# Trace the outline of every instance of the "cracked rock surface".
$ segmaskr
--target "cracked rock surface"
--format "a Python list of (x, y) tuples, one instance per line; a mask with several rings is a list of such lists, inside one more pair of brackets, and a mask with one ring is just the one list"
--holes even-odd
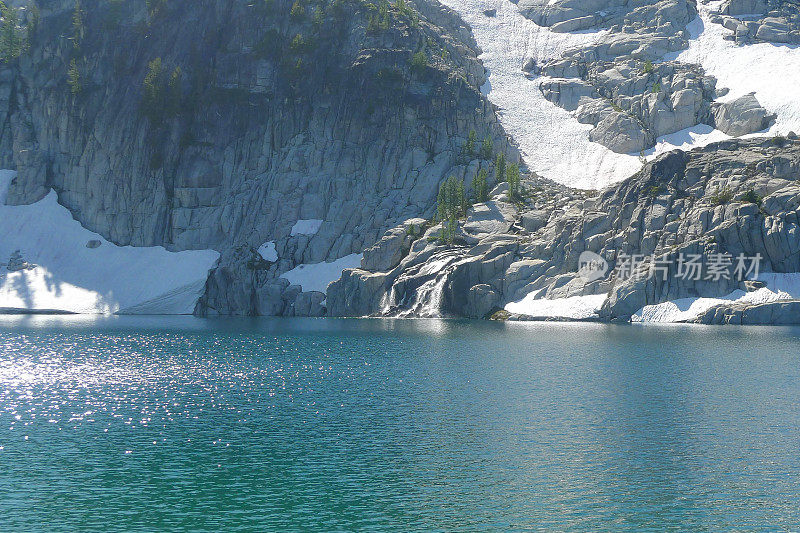
[(729, 135), (737, 137), (769, 128), (776, 118), (762, 107), (754, 95), (749, 95), (732, 103), (720, 104), (714, 101), (728, 92), (726, 88), (717, 88), (717, 81), (698, 65), (663, 60), (667, 54), (685, 49), (688, 45), (687, 25), (698, 15), (695, 0), (651, 0), (647, 1), (609, 0), (585, 1), (563, 0), (523, 0), (519, 5), (522, 13), (538, 24), (548, 26), (554, 31), (571, 32), (592, 29), (603, 29), (607, 31), (598, 43), (565, 52), (562, 57), (531, 69), (534, 73), (542, 76), (539, 87), (545, 98), (574, 114), (579, 122), (594, 125), (588, 138), (618, 153), (637, 153), (653, 147), (659, 137), (675, 133), (700, 124), (710, 125)]
[[(51, 188), (82, 225), (119, 245), (162, 246), (174, 251), (213, 248), (222, 254), (217, 270), (211, 275), (197, 312), (231, 314), (291, 314), (314, 307), (317, 297), (306, 296), (295, 306), (297, 288), (288, 287), (278, 276), (296, 266), (338, 259), (371, 247), (385, 231), (407, 219), (432, 213), (440, 180), (450, 175), (465, 175), (472, 159), (461, 152), (471, 131), (514, 161), (516, 152), (497, 121), (495, 110), (477, 88), (486, 81), (474, 41), (453, 12), (431, 0), (410, 1), (404, 11), (389, 6), (385, 19), (377, 20), (377, 6), (356, 0), (311, 2), (292, 13), (293, 1), (256, 2), (220, 0), (169, 2), (83, 0), (81, 31), (74, 35), (74, 0), (51, 0), (40, 3), (40, 18), (30, 36), (30, 47), (15, 61), (0, 65), (0, 164), (18, 172), (7, 197), (11, 205), (40, 201)], [(300, 220), (322, 220), (319, 232), (293, 235), (291, 229)], [(254, 250), (272, 241), (279, 259), (263, 261)], [(70, 67), (78, 82), (69, 84)]]
[[(725, 141), (688, 152), (676, 151), (663, 155), (622, 184), (594, 193), (570, 190), (532, 179), (526, 183), (527, 193), (523, 202), (509, 202), (501, 194), (492, 201), (514, 216), (509, 229), (483, 235), (474, 241), (465, 230), (451, 247), (435, 240), (436, 225), (411, 245), (408, 255), (395, 267), (386, 271), (349, 270), (330, 288), (328, 297), (331, 313), (343, 316), (384, 315), (414, 315), (483, 317), (536, 291), (539, 298), (554, 299), (593, 295), (606, 295), (599, 317), (605, 320), (627, 320), (642, 307), (688, 297), (721, 297), (740, 287), (736, 279), (684, 279), (675, 276), (676, 261), (671, 261), (667, 277), (618, 277), (618, 262), (623, 255), (675, 259), (679, 254), (763, 256), (762, 271), (800, 272), (800, 141), (787, 139)], [(579, 256), (586, 251), (597, 253), (610, 264), (606, 276), (589, 282), (579, 275)], [(473, 214), (489, 207), (477, 206), (461, 224), (469, 228)], [(653, 267), (646, 259), (639, 267), (641, 275)]]

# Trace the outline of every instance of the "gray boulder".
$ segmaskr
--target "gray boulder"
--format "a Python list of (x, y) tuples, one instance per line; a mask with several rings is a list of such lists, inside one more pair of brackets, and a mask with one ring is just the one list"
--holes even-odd
[(653, 144), (653, 137), (646, 132), (642, 126), (634, 117), (622, 112), (608, 113), (589, 134), (589, 139), (602, 145), (617, 153), (638, 153)]
[(362, 269), (381, 272), (388, 271), (397, 266), (410, 249), (411, 244), (422, 232), (424, 227), (427, 223), (426, 219), (414, 218), (406, 221), (400, 225), (386, 232), (380, 240), (373, 246), (364, 250), (361, 265)]
[(699, 324), (718, 325), (800, 325), (800, 300), (785, 300), (760, 304), (724, 304), (710, 309), (692, 321)]
[(321, 317), (326, 315), (326, 309), (323, 303), (327, 295), (323, 293), (315, 291), (301, 292), (296, 298), (294, 302), (294, 312), (295, 316), (310, 317)]
[(587, 97), (596, 98), (600, 95), (593, 86), (583, 81), (574, 79), (555, 79), (541, 82), (540, 89), (546, 99), (569, 111), (573, 111), (577, 109), (580, 104), (581, 99)]
[(516, 214), (516, 210), (512, 204), (505, 202), (492, 200), (484, 203), (476, 204), (468, 209), (466, 220), (461, 228), (464, 233), (472, 237), (479, 238), (492, 234), (500, 234), (505, 233), (509, 230), (515, 219)]
[(774, 123), (776, 115), (770, 114), (760, 104), (753, 93), (743, 96), (731, 102), (720, 104), (715, 104), (712, 109), (715, 127), (727, 134), (736, 137), (760, 131), (768, 128)]
[(546, 211), (540, 210), (534, 210), (532, 211), (524, 212), (521, 217), (521, 224), (526, 231), (535, 232), (546, 225), (550, 215)]
[(464, 309), (465, 316), (472, 318), (484, 318), (490, 313), (495, 310), (502, 300), (502, 296), (495, 288), (488, 284), (478, 284), (470, 288), (467, 297), (467, 303)]
[(734, 16), (757, 14), (765, 14), (769, 9), (768, 0), (730, 0), (721, 8), (721, 13), (728, 14)]

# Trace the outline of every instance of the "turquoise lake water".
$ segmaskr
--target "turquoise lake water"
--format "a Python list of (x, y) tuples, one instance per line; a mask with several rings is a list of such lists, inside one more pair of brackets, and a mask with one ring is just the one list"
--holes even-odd
[(735, 531), (797, 531), (800, 527), (800, 330), (788, 328), (709, 328), (425, 321), (329, 320), (204, 320), (188, 318), (114, 318), (0, 317), (0, 531), (151, 531), (155, 530), (234, 531)]

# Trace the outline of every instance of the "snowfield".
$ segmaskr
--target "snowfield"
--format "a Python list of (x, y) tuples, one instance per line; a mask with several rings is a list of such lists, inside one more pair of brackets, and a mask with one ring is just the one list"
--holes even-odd
[(346, 269), (359, 268), (361, 263), (362, 254), (352, 254), (330, 262), (324, 262), (313, 264), (301, 264), (289, 271), (283, 273), (280, 277), (286, 279), (293, 285), (300, 285), (304, 292), (318, 291), (316, 292), (326, 293), (328, 285), (332, 282), (337, 280), (342, 276), (342, 271)]
[[(626, 179), (642, 167), (637, 154), (617, 154), (587, 138), (592, 126), (578, 123), (572, 114), (547, 101), (538, 88), (544, 77), (527, 78), (521, 69), (529, 56), (539, 63), (558, 58), (566, 50), (590, 44), (604, 36), (604, 32), (555, 33), (526, 19), (518, 12), (515, 4), (507, 0), (441, 0), (444, 4), (457, 12), (471, 28), (474, 36), (483, 53), (479, 56), (488, 71), (488, 80), (482, 89), (492, 103), (498, 106), (501, 123), (516, 142), (528, 167), (542, 176), (572, 187), (595, 189)], [(692, 37), (689, 50), (664, 58), (699, 64), (719, 79), (718, 88), (729, 87), (731, 91), (722, 102), (753, 92), (767, 109), (778, 114), (778, 121), (769, 133), (800, 132), (800, 99), (796, 96), (800, 83), (800, 51), (797, 47), (760, 44), (740, 47), (722, 38), (729, 31), (708, 21), (709, 13), (718, 8), (720, 1), (700, 7), (701, 15), (688, 28)], [(657, 139), (656, 147), (645, 152), (648, 159), (677, 148), (686, 150), (731, 138), (722, 132), (702, 124)], [(495, 17), (487, 17), (482, 11), (492, 8), (498, 10)]]
[[(641, 167), (638, 156), (617, 154), (587, 138), (592, 126), (579, 123), (572, 114), (546, 100), (539, 89), (539, 85), (545, 78), (528, 79), (521, 70), (528, 56), (534, 58), (539, 64), (547, 60), (559, 58), (564, 51), (592, 43), (603, 36), (604, 32), (568, 33), (556, 33), (535, 24), (521, 15), (514, 4), (507, 0), (442, 0), (443, 4), (456, 11), (471, 28), (474, 36), (483, 53), (479, 56), (489, 73), (487, 84), (482, 88), (490, 101), (499, 107), (500, 121), (519, 147), (525, 162), (530, 169), (545, 177), (566, 185), (582, 188), (596, 189), (627, 178)], [(483, 10), (497, 8), (496, 17), (485, 16)]]
[(683, 62), (700, 64), (708, 73), (718, 78), (718, 87), (727, 87), (731, 91), (719, 101), (729, 101), (753, 92), (761, 104), (769, 111), (778, 115), (776, 124), (770, 129), (770, 133), (786, 134), (790, 131), (800, 132), (800, 46), (763, 43), (739, 46), (722, 38), (733, 33), (720, 25), (709, 22), (711, 13), (718, 10), (723, 2), (716, 1), (706, 5), (698, 4), (700, 16), (687, 27), (692, 38), (688, 49), (676, 55), (675, 59)]
[(308, 219), (306, 220), (299, 220), (295, 223), (291, 229), (291, 235), (293, 236), (301, 234), (310, 236), (316, 234), (319, 230), (322, 224), (323, 220), (313, 219)]
[[(0, 170), (0, 264), (0, 307), (27, 310), (50, 310), (95, 314), (99, 313), (186, 314), (191, 313), (203, 288), (209, 271), (220, 256), (213, 250), (171, 252), (161, 247), (145, 247), (117, 246), (81, 226), (57, 200), (56, 192), (52, 192), (35, 204), (24, 206), (4, 206), (8, 188), (16, 172)], [(4, 266), (11, 254), (19, 249), (25, 261), (37, 265), (33, 269), (11, 272)], [(87, 248), (88, 241), (99, 241), (99, 247)]]
[(257, 250), (259, 254), (264, 260), (272, 262), (276, 262), (278, 260), (278, 256), (275, 243), (274, 241), (270, 241), (261, 245)]
[(759, 276), (759, 280), (765, 282), (767, 286), (752, 292), (737, 290), (721, 298), (686, 298), (645, 307), (634, 314), (631, 321), (642, 323), (672, 323), (692, 320), (715, 306), (728, 303), (756, 304), (800, 298), (800, 273), (779, 274), (773, 273), (764, 273)]
[(522, 301), (509, 303), (505, 306), (505, 310), (512, 313), (521, 314), (536, 318), (550, 318), (583, 320), (596, 317), (607, 297), (606, 295), (577, 296), (568, 298), (556, 299), (536, 299), (541, 291), (534, 291), (526, 296)]

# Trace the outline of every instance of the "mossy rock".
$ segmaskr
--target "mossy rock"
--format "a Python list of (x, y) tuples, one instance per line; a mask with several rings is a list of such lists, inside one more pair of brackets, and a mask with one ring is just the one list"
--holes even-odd
[(489, 320), (496, 321), (506, 321), (510, 319), (511, 313), (503, 309), (497, 309), (489, 313)]

